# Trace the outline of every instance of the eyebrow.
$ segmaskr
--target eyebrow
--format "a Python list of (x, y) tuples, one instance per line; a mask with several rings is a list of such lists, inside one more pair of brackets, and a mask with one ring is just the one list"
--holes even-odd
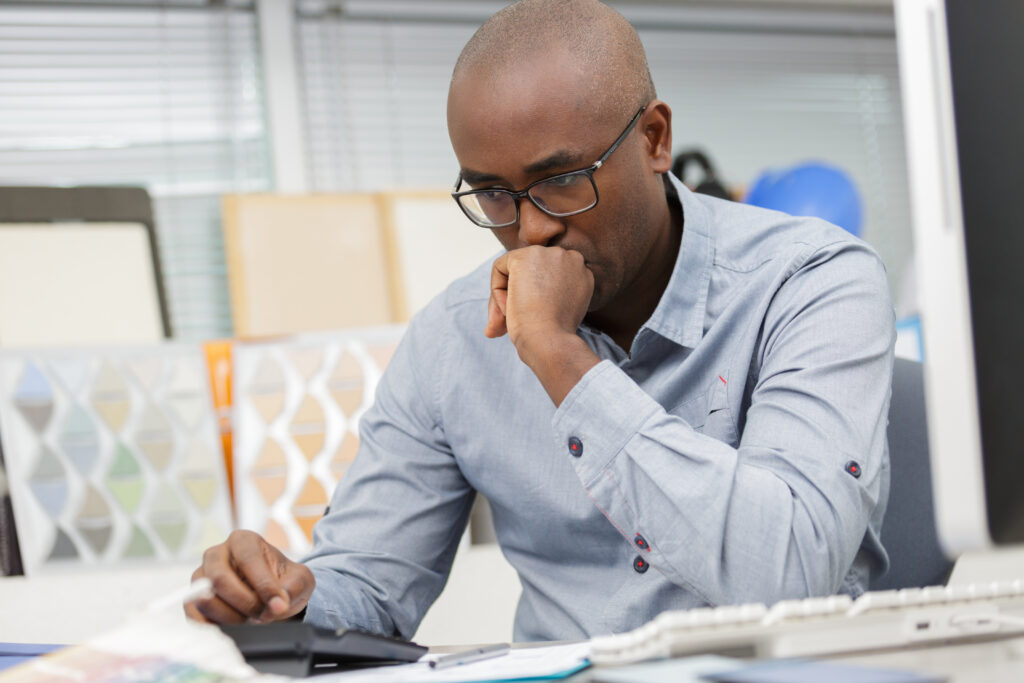
[(542, 160), (529, 165), (524, 169), (527, 175), (532, 175), (555, 169), (565, 169), (569, 170), (582, 162), (583, 156), (581, 152), (571, 152), (567, 150), (560, 150)]
[(469, 169), (461, 169), (461, 174), (463, 181), (470, 185), (480, 185), (490, 183), (502, 182), (505, 180), (499, 176)]
[[(535, 175), (556, 169), (565, 170), (574, 170), (581, 164), (584, 157), (582, 153), (565, 150), (560, 150), (545, 158), (523, 168), (526, 175)], [(462, 178), (468, 185), (478, 185), (491, 183), (508, 182), (503, 178), (493, 174), (481, 172), (470, 169), (461, 169)]]

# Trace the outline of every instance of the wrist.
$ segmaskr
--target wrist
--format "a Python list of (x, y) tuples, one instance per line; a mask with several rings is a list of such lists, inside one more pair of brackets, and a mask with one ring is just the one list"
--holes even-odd
[(575, 333), (556, 328), (536, 326), (538, 327), (517, 330), (513, 342), (521, 361), (532, 368), (548, 364), (564, 354), (578, 350), (578, 345), (587, 346)]
[(590, 369), (599, 363), (600, 359), (576, 333), (558, 332), (524, 336), (516, 346), (520, 358), (535, 374), (556, 406), (558, 406), (567, 394)]

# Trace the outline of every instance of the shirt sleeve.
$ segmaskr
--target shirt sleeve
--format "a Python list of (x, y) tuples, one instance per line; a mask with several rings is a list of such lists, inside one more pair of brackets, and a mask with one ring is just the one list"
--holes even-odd
[(446, 355), (443, 334), (432, 334), (433, 326), (421, 319), (410, 326), (378, 386), (374, 403), (359, 423), (360, 444), (357, 457), (337, 486), (327, 514), (314, 526), (314, 550), (304, 561), (317, 581), (304, 619), (309, 622), (329, 628), (354, 628), (411, 638), (423, 617), (444, 586), (475, 495), (456, 464), (438, 419), (435, 373), (443, 371)]
[(769, 296), (755, 358), (739, 362), (758, 366), (745, 416), (737, 420), (742, 429), (737, 448), (698, 432), (684, 419), (665, 410), (614, 364), (606, 360), (590, 370), (567, 396), (553, 418), (554, 432), (563, 444), (575, 436), (582, 446), (582, 456), (573, 459), (578, 477), (595, 504), (632, 545), (638, 533), (645, 542), (644, 558), (672, 582), (697, 594), (710, 605), (775, 600), (836, 593), (866, 537), (878, 531), (888, 486), (886, 431), (895, 332), (885, 271), (870, 249), (852, 244), (814, 252)]

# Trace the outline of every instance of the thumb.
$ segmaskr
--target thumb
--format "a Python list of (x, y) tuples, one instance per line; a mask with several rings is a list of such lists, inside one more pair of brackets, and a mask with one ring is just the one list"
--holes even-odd
[[(504, 313), (504, 305), (507, 298), (507, 292), (500, 290), (493, 291), (488, 303), (488, 319), (485, 328), (485, 336), (492, 338), (502, 337), (507, 331), (505, 314)], [(499, 304), (497, 298), (500, 294), (502, 300)]]

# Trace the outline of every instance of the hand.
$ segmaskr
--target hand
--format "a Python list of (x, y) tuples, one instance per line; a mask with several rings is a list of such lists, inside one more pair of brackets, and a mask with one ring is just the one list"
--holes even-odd
[(192, 581), (205, 576), (213, 582), (214, 597), (196, 601), (185, 606), (186, 616), (197, 621), (222, 624), (241, 623), (246, 621), (265, 622), (287, 619), (299, 613), (305, 608), (315, 584), (312, 572), (304, 565), (290, 561), (277, 549), (254, 532), (238, 530), (231, 533), (225, 543), (209, 548), (204, 554), (202, 564), (192, 575)]
[(601, 360), (575, 332), (587, 313), (594, 289), (594, 277), (579, 252), (558, 247), (528, 246), (505, 253), (492, 264), (491, 291), (485, 335), (494, 338), (508, 334), (522, 361), (530, 367), (556, 406), (560, 405), (565, 396), (586, 372)]
[(558, 247), (529, 246), (505, 253), (493, 263), (491, 278), (491, 291), (485, 335), (494, 338), (507, 334), (522, 356), (525, 349), (531, 342), (554, 334), (565, 333), (573, 335), (586, 313), (594, 290), (594, 278), (579, 252)]

